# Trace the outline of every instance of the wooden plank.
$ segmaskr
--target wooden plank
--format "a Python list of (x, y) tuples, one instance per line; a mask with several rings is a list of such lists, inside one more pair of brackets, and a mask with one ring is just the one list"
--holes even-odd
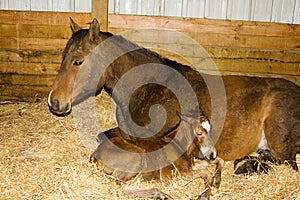
[(47, 25), (38, 25), (18, 24), (0, 24), (1, 33), (1, 37), (12, 37), (33, 38), (50, 38), (63, 39), (69, 39), (72, 33), (70, 27), (66, 25), (53, 25), (55, 26)]
[(11, 85), (0, 85), (0, 101), (22, 101), (35, 102), (42, 98), (46, 98), (48, 94), (51, 89), (51, 87), (47, 86), (48, 87), (42, 86), (23, 86), (17, 85), (19, 86)]
[(35, 63), (17, 62), (0, 62), (0, 73), (6, 74), (11, 73), (15, 74), (32, 75), (57, 75), (57, 74), (59, 70), (60, 64), (44, 63)]
[(0, 84), (3, 85), (3, 84), (10, 85), (14, 85), (33, 86), (52, 86), (53, 83), (56, 77), (57, 76), (49, 75), (44, 75), (46, 76), (38, 75), (25, 75), (13, 74), (9, 74), (5, 73), (7, 74), (0, 74)]
[(116, 28), (131, 29), (153, 29), (157, 28), (178, 31), (186, 32), (209, 33), (229, 34), (236, 35), (250, 35), (273, 36), (280, 36), (278, 37), (286, 36), (291, 37), (289, 36), (300, 37), (300, 25), (292, 25), (272, 23), (272, 24), (262, 22), (258, 23), (243, 21), (238, 21), (203, 19), (182, 18), (174, 17), (160, 17), (140, 16), (118, 15), (109, 15), (109, 28), (112, 29)]
[(143, 40), (144, 41), (134, 41), (139, 45), (146, 48), (150, 49), (159, 50), (164, 50), (170, 53), (174, 52), (179, 57), (192, 57), (197, 58), (210, 57), (214, 59), (241, 59), (256, 60), (259, 62), (263, 61), (266, 62), (275, 62), (280, 63), (283, 65), (286, 63), (296, 63), (300, 64), (300, 53), (293, 51), (271, 50), (262, 49), (254, 48), (228, 47), (218, 46), (212, 46), (202, 45), (204, 46), (186, 44), (170, 43), (156, 43)]
[(19, 50), (26, 49), (37, 50), (35, 49), (42, 50), (63, 50), (67, 42), (67, 39), (53, 39), (43, 38), (39, 40), (40, 39), (34, 38), (22, 38), (14, 37), (8, 38), (4, 37), (0, 37), (0, 47), (3, 48), (9, 49), (12, 48)]
[(0, 49), (0, 62), (19, 62), (38, 63), (44, 63), (59, 64), (61, 63), (62, 55), (62, 51), (50, 50), (52, 51), (32, 50), (26, 50), (6, 49)]
[[(276, 50), (300, 50), (300, 37), (267, 37), (247, 35), (236, 35), (213, 33), (208, 33), (188, 32), (182, 32), (185, 38), (191, 38), (199, 44), (201, 45), (237, 47), (250, 48), (272, 49)], [(169, 37), (169, 35), (162, 31), (157, 31), (156, 33), (144, 31), (142, 35), (137, 31), (131, 32), (132, 38), (136, 37), (136, 40), (141, 41), (147, 41), (151, 40), (157, 42), (157, 41), (166, 42), (171, 41), (175, 43), (182, 43), (182, 37), (176, 38)], [(110, 29), (111, 32), (116, 33), (124, 31), (123, 29)], [(129, 36), (128, 32), (123, 32), (128, 34)]]
[(92, 18), (96, 18), (100, 22), (102, 31), (107, 31), (108, 29), (108, 0), (92, 0)]
[(69, 17), (71, 17), (79, 24), (85, 27), (88, 27), (88, 23), (91, 22), (91, 17), (89, 14), (85, 13), (67, 13), (59, 12), (61, 13), (53, 12), (35, 12), (13, 11), (8, 11), (0, 10), (0, 24), (22, 24), (43, 25), (69, 25)]

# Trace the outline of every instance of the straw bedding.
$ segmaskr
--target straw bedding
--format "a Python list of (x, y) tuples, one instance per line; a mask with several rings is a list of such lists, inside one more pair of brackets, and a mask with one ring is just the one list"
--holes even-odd
[[(0, 117), (1, 121), (0, 138), (1, 178), (0, 199), (128, 199), (133, 198), (125, 194), (124, 190), (128, 189), (149, 188), (158, 188), (175, 199), (190, 199), (198, 196), (204, 188), (202, 179), (193, 179), (193, 174), (178, 175), (171, 180), (162, 182), (158, 180), (148, 181), (141, 180), (139, 177), (124, 184), (119, 184), (111, 177), (102, 173), (96, 166), (88, 162), (90, 153), (82, 143), (77, 134), (72, 115), (63, 118), (59, 118), (51, 114), (48, 109), (46, 99), (42, 99), (39, 103), (23, 103), (1, 102), (0, 107)], [(300, 199), (300, 173), (292, 170), (286, 166), (273, 166), (269, 175), (233, 176), (233, 162), (226, 162), (223, 172), (220, 190), (214, 190), (212, 199)], [(116, 126), (115, 121), (111, 115), (111, 102), (108, 96), (104, 94), (96, 99), (98, 113), (97, 118), (104, 130)], [(298, 155), (298, 165), (300, 160)]]

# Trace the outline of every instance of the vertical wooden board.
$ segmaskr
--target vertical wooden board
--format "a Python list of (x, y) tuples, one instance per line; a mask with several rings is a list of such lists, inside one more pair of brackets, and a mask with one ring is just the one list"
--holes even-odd
[(63, 0), (65, 1), (59, 0), (53, 0), (52, 9), (53, 11), (68, 12), (73, 12), (75, 11), (74, 6), (74, 0)]
[(269, 22), (271, 21), (272, 9), (272, 2), (274, 1), (268, 0), (252, 0), (251, 11), (251, 15), (250, 20), (253, 21), (260, 21)]
[(154, 15), (155, 5), (155, 0), (143, 0), (141, 3), (141, 14), (144, 15)]
[(208, 0), (210, 1), (206, 1), (205, 16), (206, 18), (221, 19), (226, 19), (227, 11), (227, 6), (228, 0)]
[(298, 0), (296, 0), (295, 5), (294, 13), (293, 18), (293, 24), (300, 24), (300, 1)]
[(9, 0), (8, 3), (8, 9), (11, 10), (30, 10), (30, 0)]
[(136, 8), (136, 13), (137, 15), (141, 15), (142, 11), (142, 0), (137, 0), (137, 1), (136, 5), (137, 3)]
[(204, 12), (205, 14), (205, 0), (188, 0), (187, 3), (187, 11), (185, 16), (183, 17), (188, 17), (203, 18), (205, 17)]
[(9, 8), (8, 5), (8, 0), (0, 0), (0, 9), (5, 10), (7, 10)]
[(51, 11), (51, 7), (48, 7), (48, 1), (50, 0), (31, 0), (31, 10), (34, 11)]
[(272, 18), (271, 21), (274, 22), (291, 23), (293, 22), (293, 18), (296, 1), (294, 0), (277, 0), (273, 2), (272, 14)]
[(138, 0), (120, 0), (120, 14), (137, 14), (137, 6)]
[(74, 11), (77, 12), (90, 13), (92, 10), (92, 3), (91, 1), (93, 0), (83, 0), (85, 1), (79, 0), (73, 0), (75, 1), (74, 4)]
[(249, 20), (250, 18), (251, 4), (251, 0), (228, 0), (228, 4), (227, 17), (226, 17), (227, 19), (238, 20)]
[(181, 16), (182, 10), (182, 0), (165, 0), (165, 5), (164, 16)]

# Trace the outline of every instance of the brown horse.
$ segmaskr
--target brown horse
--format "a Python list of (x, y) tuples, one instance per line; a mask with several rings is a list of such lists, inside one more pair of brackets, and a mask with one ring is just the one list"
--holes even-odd
[[(180, 93), (187, 96), (186, 104), (193, 104), (189, 101), (195, 93), (198, 105), (207, 117), (211, 118), (212, 109), (216, 109), (221, 113), (226, 111), (224, 126), (216, 144), (216, 148), (220, 157), (226, 160), (233, 160), (242, 158), (257, 150), (264, 131), (270, 150), (278, 163), (288, 162), (297, 171), (296, 154), (300, 152), (300, 88), (292, 82), (282, 79), (239, 76), (222, 76), (226, 94), (226, 110), (215, 106), (211, 107), (211, 97), (205, 79), (213, 81), (220, 77), (212, 75), (202, 74), (188, 66), (163, 58), (156, 54), (138, 46), (120, 36), (115, 36), (111, 33), (101, 32), (99, 24), (95, 18), (88, 29), (82, 29), (71, 20), (71, 26), (73, 34), (64, 51), (61, 67), (48, 98), (48, 103), (51, 111), (58, 115), (65, 115), (71, 112), (72, 106), (81, 102), (90, 96), (99, 94), (103, 89), (112, 96), (117, 105), (117, 121), (120, 128), (127, 133), (122, 135), (127, 140), (134, 138), (143, 138), (143, 134), (148, 136), (148, 130), (156, 133), (153, 137), (163, 137), (171, 128), (176, 126), (180, 120), (176, 113), (176, 109), (185, 113), (180, 106), (181, 104), (172, 91), (163, 86), (150, 81), (159, 79), (179, 87), (173, 78), (179, 75), (163, 73), (163, 67), (153, 67), (153, 64), (167, 66), (184, 77), (193, 89), (194, 94), (187, 92), (189, 88), (181, 88)], [(113, 95), (115, 87), (118, 85), (118, 81), (137, 68), (144, 65), (144, 69), (149, 69), (149, 83), (137, 88), (132, 87), (133, 92), (128, 102), (121, 98), (123, 90), (130, 87), (126, 84)], [(136, 80), (142, 82), (146, 77), (134, 71), (135, 76), (128, 80), (132, 81), (134, 86)], [(133, 122), (140, 127), (146, 127), (147, 131), (137, 131), (131, 128)], [(97, 81), (96, 87), (91, 89), (89, 82)], [(112, 129), (106, 132), (108, 136), (116, 131)], [(211, 121), (215, 128), (219, 122)], [(154, 105), (160, 105), (156, 109), (152, 109)], [(212, 135), (215, 134), (216, 129), (212, 129)], [(126, 109), (130, 111), (130, 115), (126, 114)], [(162, 107), (165, 112), (158, 112)], [(147, 128), (152, 124), (154, 120), (154, 126)], [(104, 48), (102, 52), (98, 47)], [(158, 114), (153, 117), (156, 110)], [(98, 53), (93, 53), (96, 48)], [(101, 74), (95, 77), (95, 73)], [(164, 122), (161, 127), (160, 121)], [(157, 126), (159, 131), (155, 130)]]
[[(221, 182), (221, 172), (223, 167), (224, 161), (217, 157), (217, 153), (214, 147), (214, 144), (209, 134), (210, 128), (210, 124), (206, 116), (200, 115), (200, 118), (192, 113), (188, 115), (180, 115), (181, 120), (176, 128), (172, 130), (163, 137), (159, 139), (153, 138), (142, 139), (129, 142), (123, 139), (120, 133), (109, 139), (102, 141), (90, 157), (90, 161), (94, 162), (108, 174), (124, 182), (140, 174), (144, 178), (158, 178), (163, 179), (168, 178), (172, 178), (172, 171), (187, 172), (193, 170), (197, 170), (197, 175), (203, 178), (205, 182), (205, 189), (201, 196), (209, 199), (212, 186), (219, 187)], [(201, 161), (202, 167), (199, 167), (199, 162), (195, 166), (193, 153), (196, 152), (208, 159)], [(206, 167), (210, 164), (215, 165), (215, 174), (212, 174)], [(139, 190), (134, 194), (148, 194)], [(149, 198), (151, 196), (140, 196)]]

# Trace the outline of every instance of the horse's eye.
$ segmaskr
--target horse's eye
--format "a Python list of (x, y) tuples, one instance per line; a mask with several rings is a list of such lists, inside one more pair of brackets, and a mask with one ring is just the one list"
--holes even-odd
[(80, 66), (83, 62), (84, 61), (79, 60), (75, 60), (73, 64), (73, 66)]

